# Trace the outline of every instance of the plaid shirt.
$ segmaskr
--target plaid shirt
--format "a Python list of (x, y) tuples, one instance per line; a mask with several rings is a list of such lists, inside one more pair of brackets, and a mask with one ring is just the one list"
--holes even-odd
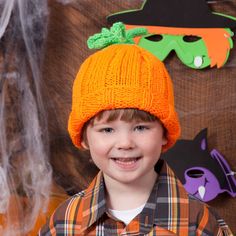
[[(105, 196), (105, 188), (103, 176), (101, 170), (86, 190), (79, 193), (69, 199), (58, 208), (51, 217), (48, 222), (39, 233), (40, 236), (48, 236), (52, 235), (63, 236), (79, 236), (81, 235), (96, 236), (139, 235), (147, 235), (151, 236), (160, 235), (164, 236), (173, 235), (178, 235), (182, 236), (189, 235), (219, 235), (233, 235), (228, 227), (223, 220), (218, 217), (207, 205), (187, 194), (183, 186), (165, 162), (164, 162), (159, 173), (159, 177), (154, 186), (148, 200), (141, 213), (136, 216), (128, 225), (110, 215), (107, 211)], [(160, 162), (157, 164), (160, 166)]]

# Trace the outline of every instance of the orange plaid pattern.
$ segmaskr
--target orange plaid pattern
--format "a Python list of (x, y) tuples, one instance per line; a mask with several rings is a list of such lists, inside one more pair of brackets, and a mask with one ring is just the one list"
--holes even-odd
[(157, 164), (157, 168), (161, 169), (159, 173), (159, 177), (154, 186), (148, 200), (141, 213), (136, 216), (128, 225), (110, 215), (106, 209), (105, 186), (103, 178), (103, 173), (100, 171), (86, 190), (79, 193), (69, 199), (58, 208), (51, 217), (47, 224), (43, 227), (39, 233), (40, 236), (80, 236), (84, 235), (89, 236), (116, 236), (120, 235), (164, 236), (173, 235), (188, 236), (202, 235), (206, 236), (214, 235), (231, 236), (233, 235), (228, 227), (223, 220), (218, 217), (214, 211), (205, 204), (193, 197), (188, 195), (183, 186), (166, 163), (160, 160)]

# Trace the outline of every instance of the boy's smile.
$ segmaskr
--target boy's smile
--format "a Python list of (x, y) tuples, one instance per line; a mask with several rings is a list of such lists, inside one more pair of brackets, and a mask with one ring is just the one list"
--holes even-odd
[(111, 158), (117, 165), (118, 166), (122, 169), (130, 170), (135, 168), (137, 166), (137, 162), (142, 158), (140, 157), (129, 157), (127, 158)]
[(83, 146), (89, 149), (93, 160), (99, 169), (103, 171), (105, 182), (110, 180), (125, 184), (138, 183), (147, 180), (151, 177), (155, 178), (156, 174), (154, 170), (154, 167), (160, 156), (162, 146), (167, 142), (163, 135), (163, 128), (159, 121), (153, 121), (149, 122), (143, 121), (124, 121), (119, 118), (114, 121), (107, 121), (108, 112), (99, 120), (95, 118), (94, 123), (88, 125), (86, 133), (87, 141), (87, 145), (83, 142)]

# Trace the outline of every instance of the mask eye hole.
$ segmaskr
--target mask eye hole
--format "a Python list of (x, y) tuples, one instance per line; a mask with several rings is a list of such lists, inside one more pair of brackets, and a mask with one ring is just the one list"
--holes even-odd
[(163, 36), (159, 34), (153, 34), (155, 35), (151, 35), (144, 38), (147, 39), (147, 40), (157, 42), (162, 40), (163, 38)]
[(194, 169), (187, 171), (187, 173), (186, 173), (189, 177), (194, 178), (199, 178), (203, 176), (204, 174), (205, 173), (201, 170), (197, 169)]
[(184, 36), (183, 39), (185, 42), (190, 42), (188, 43), (195, 42), (201, 39), (201, 37), (195, 36), (189, 35), (191, 36)]

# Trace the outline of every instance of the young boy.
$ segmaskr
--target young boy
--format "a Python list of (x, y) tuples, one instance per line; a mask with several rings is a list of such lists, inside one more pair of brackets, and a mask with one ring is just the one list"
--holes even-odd
[(94, 235), (101, 236), (136, 235), (232, 235), (227, 225), (215, 215), (213, 211), (205, 204), (188, 195), (183, 186), (165, 162), (159, 160), (161, 152), (165, 151), (174, 144), (180, 133), (180, 127), (174, 107), (174, 100), (171, 80), (162, 62), (145, 50), (136, 45), (119, 44), (108, 47), (93, 54), (83, 63), (75, 80), (73, 88), (73, 96), (72, 109), (69, 120), (69, 132), (73, 142), (78, 148), (88, 149), (94, 162), (100, 171), (86, 190), (77, 194), (65, 202), (56, 210), (47, 223), (41, 230), (39, 235)]

